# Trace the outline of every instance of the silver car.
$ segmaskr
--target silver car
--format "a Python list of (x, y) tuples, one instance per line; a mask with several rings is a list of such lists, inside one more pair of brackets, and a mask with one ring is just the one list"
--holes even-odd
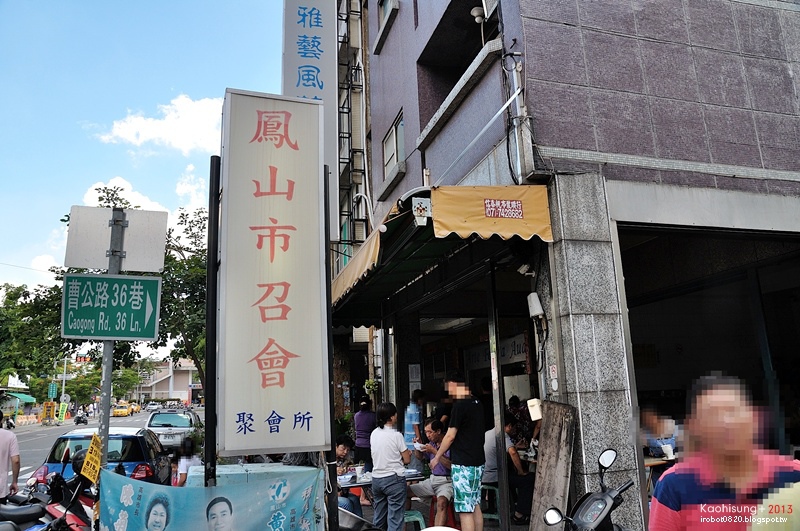
[(161, 409), (151, 413), (146, 426), (157, 435), (162, 445), (166, 448), (172, 449), (180, 447), (182, 441), (188, 436), (195, 432), (201, 432), (203, 424), (198, 415), (193, 410), (179, 409)]

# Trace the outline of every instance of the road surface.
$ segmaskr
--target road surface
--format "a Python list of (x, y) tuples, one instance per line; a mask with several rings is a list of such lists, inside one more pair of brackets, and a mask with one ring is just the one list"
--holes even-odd
[[(45, 426), (39, 425), (19, 426), (13, 430), (17, 437), (20, 450), (21, 465), (18, 483), (19, 487), (24, 486), (25, 482), (44, 462), (57, 438), (63, 434), (77, 428), (85, 428), (85, 425), (76, 426), (73, 420), (69, 419), (60, 426)], [(110, 426), (138, 427), (144, 427), (150, 414), (143, 411), (128, 417), (111, 417)], [(98, 428), (99, 424), (98, 418), (89, 419), (89, 427)], [(11, 473), (9, 472), (8, 481), (10, 482)], [(199, 411), (201, 418), (203, 417), (203, 412)]]

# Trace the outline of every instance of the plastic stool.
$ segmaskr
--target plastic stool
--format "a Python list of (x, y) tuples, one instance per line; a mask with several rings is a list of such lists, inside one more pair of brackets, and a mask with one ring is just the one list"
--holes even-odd
[[(445, 526), (456, 529), (460, 529), (460, 525), (456, 521), (454, 508), (453, 501), (449, 500), (447, 507), (447, 514)], [(437, 502), (437, 498), (434, 496), (431, 501), (429, 515), (429, 522), (435, 522), (435, 518)]]
[(423, 516), (421, 512), (414, 510), (406, 510), (404, 518), (404, 523), (413, 523), (415, 522), (419, 524), (419, 529), (421, 530), (426, 528), (426, 524)]
[[(499, 507), (500, 500), (499, 491), (498, 487), (484, 484), (480, 487), (483, 492), (484, 490), (491, 494), (494, 493), (495, 498), (496, 502), (496, 506)], [(500, 520), (499, 515), (499, 510), (495, 513), (483, 512), (484, 519)]]

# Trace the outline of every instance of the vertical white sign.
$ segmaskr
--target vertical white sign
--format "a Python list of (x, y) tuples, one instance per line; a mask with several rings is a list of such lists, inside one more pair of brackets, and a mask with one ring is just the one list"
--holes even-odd
[(223, 113), (219, 355), (219, 442), (221, 455), (310, 451), (330, 448), (330, 434), (326, 288), (323, 186), (321, 142), (322, 106), (316, 102), (227, 89)]
[(339, 195), (338, 184), (339, 162), (338, 127), (338, 24), (336, 0), (284, 0), (284, 26), (282, 95), (320, 101), (324, 103), (324, 124), (323, 128), (324, 162), (329, 168), (330, 241), (339, 241)]

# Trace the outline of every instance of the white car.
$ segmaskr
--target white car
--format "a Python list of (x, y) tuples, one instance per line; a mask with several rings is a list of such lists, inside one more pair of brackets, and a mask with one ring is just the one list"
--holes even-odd
[(159, 403), (155, 402), (150, 402), (146, 405), (145, 410), (147, 412), (152, 412), (161, 409), (161, 405)]
[(203, 424), (198, 415), (191, 410), (181, 409), (160, 409), (151, 413), (147, 423), (146, 427), (156, 433), (160, 441), (163, 446), (170, 449), (180, 447), (182, 441), (194, 432), (198, 432), (202, 430)]

